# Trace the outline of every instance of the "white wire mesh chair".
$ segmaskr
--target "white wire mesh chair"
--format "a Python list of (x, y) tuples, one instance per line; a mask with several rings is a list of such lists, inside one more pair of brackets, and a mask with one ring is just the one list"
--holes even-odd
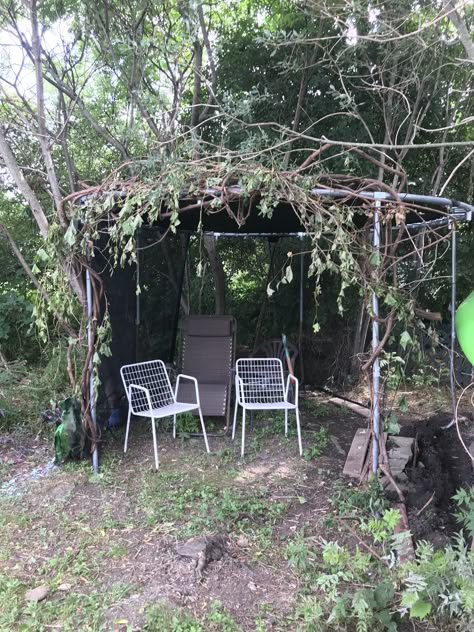
[[(175, 390), (173, 391), (164, 362), (160, 360), (151, 361), (123, 366), (120, 370), (129, 405), (124, 447), (124, 452), (127, 451), (131, 415), (151, 418), (156, 470), (159, 465), (155, 420), (169, 416), (173, 416), (173, 437), (176, 438), (176, 415), (198, 409), (207, 452), (210, 453), (206, 431), (200, 404), (198, 384), (196, 378), (183, 374), (179, 374), (176, 381)], [(195, 402), (177, 402), (177, 397), (180, 381), (185, 379), (193, 382), (195, 391)]]
[[(232, 435), (232, 440), (235, 439), (237, 420), (238, 406), (242, 406), (242, 433), (241, 454), (243, 458), (245, 447), (245, 420), (246, 410), (285, 410), (285, 435), (288, 435), (288, 410), (295, 410), (299, 452), (301, 457), (303, 453), (301, 436), (300, 419), (298, 405), (298, 379), (289, 374), (285, 385), (281, 360), (277, 358), (247, 358), (237, 360), (236, 364), (235, 385), (236, 396)], [(294, 387), (294, 403), (289, 402), (290, 382)]]

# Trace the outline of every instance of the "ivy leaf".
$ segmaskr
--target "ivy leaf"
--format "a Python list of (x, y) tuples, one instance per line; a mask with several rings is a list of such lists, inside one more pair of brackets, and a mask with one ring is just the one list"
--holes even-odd
[(393, 306), (397, 304), (396, 298), (390, 293), (388, 293), (385, 298), (384, 303), (390, 306)]
[(37, 250), (37, 255), (40, 261), (47, 262), (50, 260), (50, 257), (47, 252), (43, 248), (39, 248), (38, 252)]
[(381, 264), (382, 258), (379, 252), (375, 251), (374, 253), (373, 251), (369, 257), (369, 261), (372, 266), (376, 268), (379, 268)]
[(404, 412), (402, 413), (408, 412), (409, 408), (406, 396), (404, 395), (399, 398), (398, 404), (400, 412)]
[(73, 221), (72, 220), (64, 236), (64, 239), (67, 244), (72, 247), (75, 244), (77, 231)]
[(407, 347), (407, 346), (412, 343), (412, 339), (409, 333), (406, 330), (401, 334), (400, 339), (400, 344), (405, 351)]
[(424, 619), (431, 611), (432, 607), (430, 603), (422, 600), (418, 600), (413, 605), (410, 610), (410, 617), (415, 618)]

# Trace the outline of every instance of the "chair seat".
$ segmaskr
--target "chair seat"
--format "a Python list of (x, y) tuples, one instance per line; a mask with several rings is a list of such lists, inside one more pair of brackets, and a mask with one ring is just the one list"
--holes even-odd
[(172, 404), (158, 408), (152, 409), (151, 413), (149, 411), (137, 412), (133, 414), (136, 416), (147, 417), (162, 418), (198, 409), (197, 403), (183, 403), (177, 402)]
[(242, 407), (249, 410), (293, 410), (296, 408), (295, 404), (288, 402), (275, 402), (273, 403), (249, 403), (241, 404)]

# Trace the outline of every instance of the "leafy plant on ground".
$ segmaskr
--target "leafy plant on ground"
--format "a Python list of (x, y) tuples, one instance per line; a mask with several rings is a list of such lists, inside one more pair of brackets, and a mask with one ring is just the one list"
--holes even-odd
[(203, 616), (198, 619), (183, 609), (172, 608), (168, 605), (164, 603), (154, 604), (147, 609), (146, 616), (146, 622), (144, 628), (145, 632), (157, 632), (162, 630), (168, 632), (242, 632), (241, 628), (234, 620), (230, 614), (217, 599), (211, 602), (210, 610)]
[(286, 511), (287, 503), (273, 500), (266, 488), (248, 489), (222, 488), (215, 485), (193, 480), (183, 480), (182, 476), (171, 474), (161, 474), (146, 481), (139, 500), (150, 524), (163, 523), (174, 523), (183, 537), (206, 531), (218, 530), (229, 530), (250, 524), (254, 528), (262, 528), (274, 523), (276, 519)]
[(93, 590), (89, 592), (72, 590), (58, 599), (49, 599), (38, 603), (25, 601), (24, 596), (25, 591), (30, 587), (18, 579), (8, 575), (0, 574), (0, 593), (3, 597), (0, 601), (0, 630), (18, 630), (26, 632), (37, 632), (59, 627), (66, 632), (72, 632), (79, 630), (86, 632), (96, 632), (103, 628), (104, 615), (108, 607), (115, 602), (125, 597), (130, 592), (131, 586), (117, 585), (108, 590)]
[(327, 428), (322, 425), (317, 432), (312, 433), (311, 438), (311, 442), (304, 450), (304, 458), (308, 461), (320, 456), (329, 443), (329, 432)]
[(350, 483), (338, 486), (330, 501), (333, 508), (336, 513), (342, 515), (350, 515), (362, 519), (368, 515), (375, 515), (383, 511), (388, 505), (388, 503), (384, 496), (382, 484), (377, 477), (373, 477), (365, 484), (360, 486), (356, 486)]
[(468, 533), (471, 538), (474, 538), (474, 487), (472, 487), (467, 490), (463, 488), (460, 488), (453, 497), (457, 504), (458, 508), (454, 515), (456, 519)]
[[(399, 562), (399, 551), (403, 549), (407, 534), (395, 534), (395, 528), (400, 519), (399, 511), (385, 508), (378, 484), (373, 482), (360, 490), (341, 490), (336, 497), (336, 514), (335, 521), (342, 530), (349, 524), (349, 532), (363, 547), (305, 536), (303, 532), (297, 533), (285, 548), (285, 558), (300, 578), (301, 586), (295, 616), (302, 630), (313, 631), (354, 629), (358, 632), (374, 632), (378, 630), (396, 632), (400, 623), (405, 620), (422, 621), (442, 630), (455, 625), (457, 630), (470, 631), (474, 623), (474, 552), (468, 548), (461, 534), (455, 536), (452, 543), (440, 550), (435, 550), (431, 544), (418, 542), (415, 561)], [(463, 508), (459, 516), (466, 528), (471, 529), (473, 494), (464, 490), (455, 495)]]
[(317, 418), (320, 417), (343, 417), (350, 414), (350, 410), (345, 406), (336, 406), (332, 404), (318, 401), (317, 399), (303, 399), (301, 403), (301, 408), (306, 415)]

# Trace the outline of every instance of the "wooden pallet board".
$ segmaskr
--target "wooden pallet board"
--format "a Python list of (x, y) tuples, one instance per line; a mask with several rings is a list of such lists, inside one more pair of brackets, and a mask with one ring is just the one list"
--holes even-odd
[(408, 561), (414, 561), (416, 558), (413, 541), (410, 531), (406, 507), (404, 503), (398, 503), (393, 505), (393, 509), (398, 509), (400, 513), (400, 520), (394, 530), (396, 535), (404, 534), (404, 538), (403, 543), (399, 552), (399, 560), (401, 564)]
[(343, 471), (343, 474), (356, 478), (360, 478), (366, 458), (372, 431), (366, 428), (359, 428), (356, 432), (352, 442), (351, 447), (347, 456)]

